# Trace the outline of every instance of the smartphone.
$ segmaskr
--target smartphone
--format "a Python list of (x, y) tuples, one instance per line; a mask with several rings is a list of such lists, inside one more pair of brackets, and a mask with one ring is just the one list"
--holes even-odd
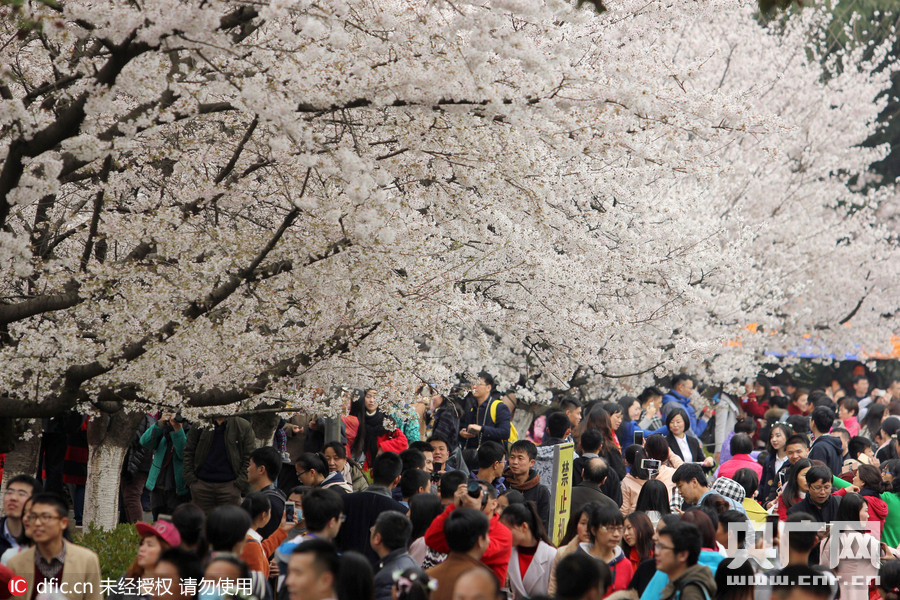
[(661, 463), (659, 460), (651, 459), (642, 459), (641, 464), (641, 468), (647, 470), (658, 470)]
[(295, 508), (295, 503), (292, 501), (287, 501), (284, 508), (287, 522), (295, 522), (295, 515), (296, 517)]
[(633, 436), (633, 443), (637, 445), (643, 445), (644, 436), (643, 431), (637, 430), (635, 430)]
[(778, 473), (779, 485), (782, 486), (784, 485), (786, 479), (787, 473), (784, 469)]

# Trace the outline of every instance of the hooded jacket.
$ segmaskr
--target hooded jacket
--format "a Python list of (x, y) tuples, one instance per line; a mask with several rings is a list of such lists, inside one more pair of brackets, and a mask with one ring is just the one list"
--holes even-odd
[[(612, 578), (611, 582), (607, 590), (607, 595), (620, 590), (625, 590), (633, 577), (634, 572), (634, 568), (630, 560), (625, 555), (621, 547), (616, 547), (614, 558), (606, 564), (610, 567)], [(580, 543), (578, 547), (578, 551), (583, 552), (598, 561), (602, 560), (589, 553), (592, 543)]]
[[(676, 579), (668, 583), (661, 593), (661, 600), (673, 599), (678, 596), (679, 600), (710, 600), (716, 596), (717, 589), (713, 575), (709, 567), (699, 564), (690, 567)], [(678, 590), (682, 590), (679, 597), (678, 594)]]
[(540, 483), (541, 479), (534, 469), (529, 470), (528, 478), (524, 483), (520, 484), (514, 481), (512, 471), (508, 468), (504, 473), (505, 483), (508, 488), (514, 489), (522, 493), (526, 501), (532, 501), (536, 504), (538, 512), (545, 526), (549, 529), (550, 511), (550, 493), (548, 488)]
[(808, 456), (809, 460), (821, 460), (831, 471), (833, 475), (839, 475), (842, 471), (843, 462), (842, 457), (843, 451), (841, 441), (837, 438), (827, 434), (823, 434), (815, 439), (810, 449)]
[[(670, 586), (670, 583), (667, 574), (661, 571), (656, 571), (644, 589), (641, 595), (641, 600), (658, 600), (665, 595), (661, 593)], [(701, 549), (698, 560), (697, 566), (702, 566), (707, 568), (710, 572), (710, 576), (714, 578), (715, 573), (720, 563), (725, 560), (725, 556), (715, 551), (705, 549)], [(688, 589), (696, 589), (702, 599), (702, 593), (697, 586), (688, 586)], [(715, 597), (716, 587), (714, 587), (710, 590), (710, 599)], [(694, 598), (689, 595), (688, 598)]]

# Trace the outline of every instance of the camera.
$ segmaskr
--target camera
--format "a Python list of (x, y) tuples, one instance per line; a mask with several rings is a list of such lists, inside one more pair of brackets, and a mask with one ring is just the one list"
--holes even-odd
[(639, 430), (635, 430), (633, 434), (633, 444), (639, 445), (643, 445), (644, 437), (644, 432)]
[(476, 481), (469, 481), (467, 487), (467, 492), (469, 496), (476, 499), (479, 498), (483, 491), (480, 484)]

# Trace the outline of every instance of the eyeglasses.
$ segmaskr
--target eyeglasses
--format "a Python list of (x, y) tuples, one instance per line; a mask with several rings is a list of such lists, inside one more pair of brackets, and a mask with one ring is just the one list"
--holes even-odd
[(27, 498), (31, 496), (31, 493), (25, 490), (11, 489), (7, 489), (4, 494), (6, 496), (12, 495), (16, 495), (22, 498)]
[(666, 550), (674, 550), (674, 546), (670, 546), (657, 543), (653, 546), (655, 547), (655, 551)]
[(827, 485), (823, 486), (811, 486), (809, 487), (810, 491), (814, 491), (818, 493), (827, 493), (831, 492), (832, 488), (832, 485)]
[(50, 522), (58, 520), (62, 518), (58, 515), (47, 514), (43, 514), (39, 515), (34, 513), (30, 513), (27, 517), (29, 521), (35, 523), (46, 522), (50, 521)]
[(298, 472), (297, 474), (298, 478), (304, 474), (308, 473), (311, 470), (305, 470), (301, 472)]
[(608, 532), (617, 533), (624, 533), (624, 525), (612, 526), (601, 525), (597, 528)]

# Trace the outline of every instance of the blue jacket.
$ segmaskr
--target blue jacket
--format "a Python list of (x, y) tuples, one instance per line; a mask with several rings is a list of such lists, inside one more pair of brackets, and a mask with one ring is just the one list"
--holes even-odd
[(616, 434), (621, 447), (623, 450), (633, 443), (635, 431), (643, 431), (645, 439), (650, 435), (657, 434), (668, 435), (668, 428), (664, 426), (654, 431), (642, 429), (636, 421), (623, 421)]
[[(689, 399), (672, 390), (664, 395), (662, 401), (662, 411), (666, 416), (674, 406), (684, 409), (688, 414), (690, 422), (690, 429), (698, 438), (705, 431), (708, 421), (697, 418), (697, 414)], [(673, 402), (677, 404), (670, 406), (666, 406)]]
[[(479, 442), (492, 440), (498, 442), (505, 447), (510, 435), (511, 425), (511, 417), (509, 409), (498, 397), (491, 396), (480, 405), (472, 405), (461, 421), (460, 426), (477, 425), (482, 425), (481, 434), (471, 438), (466, 438), (462, 440), (465, 448), (479, 448)], [(498, 403), (496, 413), (496, 422), (491, 416), (490, 408), (495, 402)]]
[[(669, 582), (668, 575), (661, 571), (657, 571), (648, 584), (641, 596), (641, 600), (657, 600), (662, 597), (662, 591)], [(698, 564), (706, 566), (712, 571), (714, 577), (718, 566), (725, 558), (725, 557), (717, 552), (713, 552), (708, 550), (701, 550), (698, 560)]]

